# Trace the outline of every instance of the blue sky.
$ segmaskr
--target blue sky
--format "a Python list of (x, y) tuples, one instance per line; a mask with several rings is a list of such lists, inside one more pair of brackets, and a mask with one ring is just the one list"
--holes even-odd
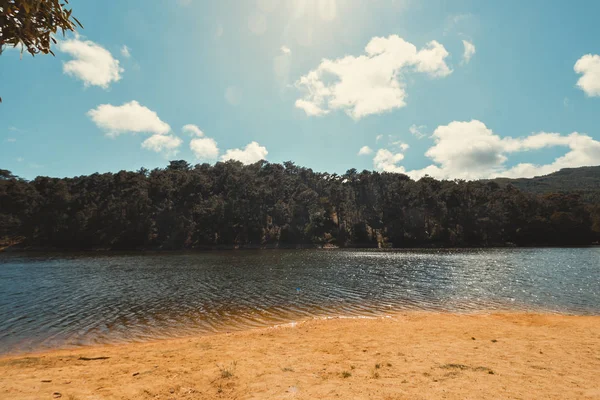
[(494, 176), (535, 176), (566, 167), (600, 164), (600, 26), (596, 22), (600, 4), (594, 1), (569, 2), (525, 1), (307, 0), (211, 1), (189, 0), (132, 0), (116, 2), (72, 0), (71, 6), (86, 28), (60, 41), (55, 57), (22, 55), (13, 49), (0, 54), (0, 167), (29, 179), (41, 175), (61, 177), (111, 171), (164, 167), (170, 159), (184, 159), (193, 164), (234, 158), (248, 163), (264, 157), (271, 162), (291, 161), (321, 171), (342, 173), (351, 168), (403, 172), (417, 178), (425, 174), (441, 178), (484, 178)]

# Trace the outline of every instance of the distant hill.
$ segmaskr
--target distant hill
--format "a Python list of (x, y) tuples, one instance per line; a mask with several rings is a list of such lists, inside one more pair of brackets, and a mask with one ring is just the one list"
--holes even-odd
[(517, 179), (499, 178), (492, 180), (502, 186), (511, 184), (521, 190), (532, 193), (539, 194), (565, 192), (580, 192), (586, 202), (600, 203), (600, 166), (592, 167), (567, 168), (551, 174), (530, 179), (522, 178)]

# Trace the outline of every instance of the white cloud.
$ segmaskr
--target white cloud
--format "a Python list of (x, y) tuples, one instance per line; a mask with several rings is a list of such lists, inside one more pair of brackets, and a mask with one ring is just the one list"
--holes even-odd
[[(561, 136), (558, 134), (549, 134), (543, 133), (535, 135), (529, 139), (540, 137), (534, 141), (536, 147), (529, 148), (551, 147), (558, 146), (568, 147), (569, 151), (564, 155), (555, 159), (552, 163), (544, 165), (537, 165), (529, 163), (522, 163), (505, 171), (500, 175), (513, 178), (518, 177), (531, 177), (549, 174), (564, 168), (572, 168), (584, 166), (597, 166), (600, 159), (600, 142), (585, 134), (580, 134), (575, 132), (567, 136)], [(547, 139), (547, 143), (540, 143), (536, 141), (544, 137)], [(527, 150), (526, 146), (523, 150)]]
[(393, 153), (386, 149), (381, 149), (377, 151), (377, 152), (373, 160), (373, 165), (376, 170), (380, 170), (385, 172), (389, 172), (404, 173), (405, 169), (397, 164), (404, 159), (404, 155), (401, 153)]
[(411, 134), (419, 139), (426, 137), (426, 133), (425, 135), (422, 131), (427, 127), (423, 125), (419, 126), (418, 126), (415, 124), (414, 124), (409, 127), (409, 131)]
[(196, 125), (192, 124), (188, 124), (183, 126), (182, 131), (191, 135), (192, 136), (202, 137), (205, 135), (204, 134), (200, 128)]
[(372, 154), (373, 150), (368, 146), (365, 146), (361, 147), (358, 153), (358, 155), (367, 155)]
[(136, 101), (132, 101), (119, 106), (114, 106), (110, 104), (104, 104), (100, 105), (95, 109), (90, 110), (87, 114), (99, 128), (105, 131), (108, 136), (115, 137), (121, 134), (129, 132), (134, 133), (140, 133), (167, 134), (170, 130), (170, 126), (161, 120), (155, 112), (140, 104)]
[(475, 120), (468, 122), (462, 122), (454, 121), (447, 125), (438, 127), (433, 134), (435, 145), (427, 150), (425, 155), (441, 166), (441, 173), (453, 178), (475, 179), (483, 175), (489, 175), (499, 171), (506, 158), (504, 154), (504, 144), (501, 138), (495, 134), (480, 121)]
[(416, 71), (426, 73), (433, 77), (444, 77), (450, 75), (452, 71), (445, 62), (445, 59), (449, 54), (443, 45), (434, 40), (427, 44), (425, 48), (416, 53)]
[(304, 93), (303, 98), (296, 100), (296, 107), (302, 109), (310, 116), (324, 115), (333, 110), (343, 110), (351, 117), (357, 120), (368, 115), (383, 113), (406, 105), (406, 97), (404, 77), (410, 70), (425, 73), (432, 77), (443, 77), (449, 75), (452, 71), (444, 61), (449, 54), (443, 45), (433, 40), (418, 52), (415, 46), (396, 35), (386, 37), (373, 37), (365, 48), (366, 55), (354, 56), (349, 55), (335, 60), (324, 59), (318, 67), (300, 78), (296, 83), (296, 87)]
[[(426, 174), (440, 179), (465, 179), (469, 180), (502, 176), (514, 178), (544, 175), (561, 169), (592, 165), (597, 165), (600, 158), (600, 142), (585, 134), (575, 133), (564, 135), (542, 132), (519, 138), (501, 137), (496, 134), (481, 121), (473, 120), (468, 122), (454, 121), (447, 125), (439, 126), (433, 133), (434, 145), (424, 154), (435, 163), (423, 169), (404, 172), (417, 180)], [(557, 158), (551, 163), (543, 165), (524, 163), (508, 168), (506, 163), (511, 153), (522, 152), (560, 146), (569, 148), (565, 155)], [(395, 163), (391, 166), (388, 158), (382, 156), (376, 168), (385, 171), (396, 169), (401, 173), (405, 169)]]
[(24, 161), (25, 159), (23, 157), (19, 157), (15, 160), (20, 163)]
[(473, 55), (476, 53), (476, 49), (473, 43), (466, 40), (462, 40), (464, 47), (463, 59), (463, 63), (469, 63)]
[(268, 153), (267, 149), (254, 141), (246, 145), (244, 149), (230, 149), (226, 151), (224, 155), (220, 156), (222, 161), (232, 160), (236, 160), (241, 162), (244, 164), (251, 164), (261, 160), (265, 159)]
[(18, 140), (15, 138), (7, 138), (6, 141), (10, 143), (14, 143)]
[(291, 49), (285, 45), (281, 47), (281, 52), (284, 54), (291, 54)]
[(381, 134), (379, 135), (377, 135), (376, 138), (376, 143), (378, 143), (383, 137), (383, 135)]
[(183, 141), (179, 138), (173, 135), (167, 135), (155, 134), (145, 140), (142, 144), (142, 148), (149, 150), (159, 153), (164, 153), (168, 157), (173, 156), (177, 154), (178, 150)]
[(328, 110), (324, 110), (319, 107), (312, 102), (301, 99), (297, 99), (295, 103), (296, 108), (302, 109), (309, 116), (319, 116), (328, 114), (329, 112)]
[(217, 158), (219, 154), (217, 143), (214, 139), (206, 137), (200, 138), (195, 138), (190, 141), (190, 148), (195, 155), (197, 159), (209, 160), (213, 160)]
[(395, 141), (391, 143), (391, 145), (399, 147), (402, 151), (405, 151), (409, 149), (410, 147), (409, 145), (401, 141)]
[(577, 82), (577, 86), (584, 91), (587, 96), (593, 97), (600, 96), (600, 55), (587, 54), (579, 59), (574, 66), (574, 71), (577, 73), (582, 75)]
[(63, 68), (64, 73), (71, 75), (83, 81), (85, 86), (97, 86), (107, 89), (112, 82), (118, 82), (121, 78), (121, 74), (124, 70), (119, 66), (119, 61), (114, 58), (110, 52), (99, 45), (91, 41), (84, 41), (77, 38), (58, 42), (57, 46), (58, 50), (68, 54), (74, 58), (74, 59), (64, 63)]
[(130, 58), (131, 56), (130, 50), (127, 45), (123, 45), (120, 51), (122, 56), (126, 58)]
[[(220, 151), (216, 142), (213, 138), (205, 137), (204, 133), (196, 125), (188, 124), (183, 127), (183, 131), (191, 134), (196, 137), (190, 141), (190, 148), (198, 160), (215, 160), (219, 157)], [(220, 157), (220, 161), (237, 160), (245, 164), (251, 164), (266, 158), (268, 151), (264, 146), (260, 146), (257, 142), (253, 141), (247, 145), (242, 149), (229, 149)]]

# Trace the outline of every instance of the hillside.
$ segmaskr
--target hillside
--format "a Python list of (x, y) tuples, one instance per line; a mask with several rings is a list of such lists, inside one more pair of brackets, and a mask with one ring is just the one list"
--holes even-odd
[(592, 167), (569, 168), (547, 175), (529, 179), (523, 178), (518, 179), (500, 178), (492, 180), (502, 186), (511, 184), (517, 188), (524, 191), (537, 194), (576, 192), (582, 193), (584, 200), (591, 203), (600, 203), (600, 166)]

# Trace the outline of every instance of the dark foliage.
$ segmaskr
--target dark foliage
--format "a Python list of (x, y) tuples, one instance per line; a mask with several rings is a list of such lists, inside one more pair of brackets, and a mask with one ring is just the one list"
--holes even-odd
[(68, 4), (68, 0), (0, 0), (0, 54), (5, 45), (15, 47), (22, 45), (22, 50), (34, 55), (39, 53), (52, 54), (51, 45), (57, 43), (53, 36), (60, 31), (63, 35), (68, 31), (74, 31), (77, 26), (82, 27), (81, 23), (72, 15), (72, 10), (64, 8)]
[(371, 247), (549, 245), (588, 245), (600, 238), (600, 207), (585, 202), (578, 193), (552, 193), (539, 195), (524, 192), (511, 185), (492, 182), (439, 181), (426, 177), (416, 182), (401, 174), (350, 170), (342, 176), (316, 172), (287, 162), (283, 165), (260, 162), (247, 166), (234, 162), (190, 166), (186, 161), (174, 161), (165, 169), (99, 174), (63, 179), (39, 177), (29, 182), (13, 176), (9, 171), (0, 170), (0, 238), (9, 243), (20, 241), (26, 246), (72, 249), (174, 249), (232, 247), (285, 247), (327, 245)]

